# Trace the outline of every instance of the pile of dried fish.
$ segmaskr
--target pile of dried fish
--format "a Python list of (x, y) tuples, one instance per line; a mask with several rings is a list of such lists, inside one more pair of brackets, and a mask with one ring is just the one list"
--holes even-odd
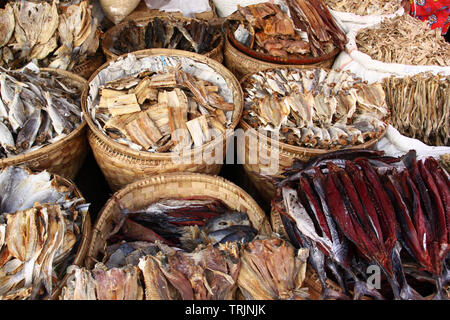
[(100, 87), (100, 101), (92, 110), (92, 117), (97, 120), (103, 131), (118, 142), (128, 146), (133, 149), (154, 152), (180, 151), (184, 149), (191, 149), (192, 145), (199, 147), (211, 139), (225, 133), (231, 115), (234, 109), (234, 105), (226, 101), (219, 91), (219, 87), (207, 81), (202, 80), (182, 70), (180, 65), (174, 68), (168, 66), (165, 72), (151, 72), (147, 70), (131, 76), (107, 82)]
[(450, 110), (450, 76), (446, 76), (434, 75), (430, 73), (422, 73), (415, 75), (402, 78), (392, 77), (384, 79), (384, 86), (386, 94), (386, 100), (392, 115), (392, 125), (404, 135), (409, 137), (418, 139), (430, 145), (438, 146), (449, 145), (450, 123), (449, 124)]
[(276, 57), (295, 58), (302, 58), (310, 56), (316, 57), (328, 54), (336, 48), (343, 50), (347, 40), (345, 35), (336, 24), (327, 8), (321, 0), (288, 0), (280, 5), (267, 2), (243, 7), (238, 6), (239, 11), (247, 23), (234, 23), (234, 37), (240, 42), (250, 49), (262, 52)]
[(34, 72), (27, 68), (22, 71), (7, 71), (0, 67), (0, 91), (1, 95), (0, 104), (0, 158), (12, 156), (37, 150), (47, 145), (60, 140), (78, 127), (82, 121), (82, 115), (80, 105), (80, 93), (81, 89), (79, 84), (73, 83), (71, 79), (58, 74), (46, 72), (33, 68)]
[(289, 243), (277, 238), (255, 240), (245, 245), (241, 254), (241, 267), (238, 279), (238, 285), (241, 292), (246, 300), (303, 300), (308, 297), (307, 289), (302, 287), (305, 278), (308, 255), (308, 249), (299, 249), (296, 254), (294, 249)]
[(406, 14), (392, 19), (386, 19), (377, 26), (361, 29), (356, 36), (356, 43), (359, 50), (368, 55), (373, 59), (388, 63), (395, 63), (413, 65), (433, 65), (445, 67), (450, 65), (450, 44), (446, 42), (438, 29), (431, 30), (427, 23)]
[(16, 69), (33, 60), (37, 61), (39, 66), (70, 70), (76, 65), (83, 62), (97, 51), (99, 44), (99, 33), (97, 29), (98, 24), (91, 14), (92, 9), (87, 0), (60, 9), (58, 0), (54, 0), (50, 3), (39, 1), (23, 1), (7, 2), (5, 9), (0, 9), (0, 65)]
[(133, 213), (118, 203), (122, 211), (122, 219), (107, 239), (109, 243), (105, 253), (107, 261), (105, 266), (110, 267), (123, 266), (127, 256), (126, 252), (131, 253), (130, 249), (124, 249), (123, 242), (145, 241), (150, 243), (157, 241), (189, 251), (193, 250), (200, 244), (216, 244), (230, 241), (249, 242), (257, 235), (257, 230), (253, 228), (246, 213), (231, 211), (222, 201), (211, 198), (200, 198), (188, 199), (164, 199), (152, 204), (148, 207)]
[(73, 191), (69, 188), (60, 184), (49, 173), (45, 172), (35, 174), (26, 169), (19, 167), (8, 167), (0, 171), (0, 300), (38, 298), (46, 295), (51, 295), (55, 284), (60, 279), (66, 265), (71, 263), (74, 248), (81, 236), (81, 227), (87, 213), (89, 205), (79, 203), (84, 200), (73, 196)]
[(67, 273), (70, 274), (66, 284), (63, 288), (60, 296), (60, 300), (143, 300), (143, 289), (139, 279), (139, 269), (135, 266), (129, 266), (122, 268), (117, 268), (107, 269), (102, 263), (98, 263), (92, 271), (72, 265), (67, 269)]
[[(448, 173), (442, 169), (434, 158), (416, 161), (416, 152), (412, 151), (400, 158), (382, 157), (382, 152), (366, 150), (339, 151), (315, 158), (306, 163), (299, 161), (295, 162), (291, 171), (285, 173), (288, 177), (280, 183), (278, 197), (273, 206), (281, 213), (284, 226), (293, 244), (310, 249), (310, 262), (319, 275), (326, 297), (344, 297), (352, 287), (356, 300), (365, 295), (380, 299), (392, 296), (396, 299), (422, 299), (417, 284), (414, 289), (408, 284), (426, 280), (437, 287), (436, 299), (445, 299), (444, 286), (450, 281), (446, 260), (449, 256), (450, 188)], [(376, 265), (383, 271), (389, 285), (383, 281), (380, 290), (367, 286), (367, 265)], [(332, 272), (342, 288), (342, 293), (334, 292), (326, 286), (327, 268)], [(400, 256), (401, 248), (407, 249), (405, 253)]]
[(194, 19), (184, 22), (173, 18), (163, 19), (155, 17), (145, 25), (137, 24), (132, 20), (126, 23), (122, 30), (113, 38), (112, 48), (108, 48), (115, 54), (119, 55), (145, 49), (160, 48), (177, 49), (194, 52), (201, 54), (209, 52), (219, 45), (221, 34), (220, 30), (211, 26), (206, 22)]
[(254, 128), (279, 134), (280, 141), (292, 145), (311, 148), (334, 149), (360, 144), (380, 136), (386, 127), (385, 121), (388, 117), (388, 111), (385, 100), (385, 94), (381, 84), (367, 84), (348, 72), (328, 71), (324, 69), (309, 69), (281, 68), (266, 71), (262, 71), (249, 77), (243, 84), (245, 102), (244, 113), (244, 120)]
[(397, 11), (401, 8), (401, 0), (394, 1), (390, 0), (368, 0), (364, 1), (346, 0), (345, 1), (339, 0), (324, 0), (327, 6), (336, 11), (344, 12), (348, 12), (363, 16), (366, 15), (383, 15), (392, 14)]

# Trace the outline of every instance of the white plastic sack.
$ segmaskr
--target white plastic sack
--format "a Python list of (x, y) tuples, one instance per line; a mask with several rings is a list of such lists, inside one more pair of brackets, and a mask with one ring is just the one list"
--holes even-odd
[(416, 150), (418, 161), (427, 157), (432, 157), (438, 159), (445, 154), (450, 153), (450, 147), (438, 146), (429, 146), (418, 140), (407, 137), (400, 134), (393, 126), (389, 125), (387, 129), (386, 135), (375, 145), (375, 149), (380, 151), (384, 151), (386, 156), (398, 157), (403, 155), (412, 149)]
[(213, 0), (213, 2), (217, 10), (217, 13), (219, 17), (226, 17), (233, 13), (237, 10), (237, 6), (238, 4), (243, 7), (250, 5), (267, 2), (276, 3), (279, 1), (275, 0), (221, 0)]
[(193, 18), (196, 14), (204, 12), (208, 12), (212, 10), (208, 0), (145, 0), (146, 6), (150, 9), (156, 9), (167, 12), (180, 12), (186, 17)]
[[(387, 77), (394, 76), (400, 77), (409, 76), (424, 72), (430, 72), (434, 74), (450, 75), (450, 66), (443, 67), (439, 66), (419, 66), (391, 63), (387, 63), (372, 59), (370, 56), (358, 50), (356, 43), (356, 36), (360, 28), (356, 27), (349, 31), (346, 35), (349, 40), (346, 46), (346, 52), (342, 52), (336, 59), (333, 66), (334, 69), (343, 70), (348, 70), (370, 83), (378, 82)], [(380, 22), (370, 26), (371, 28), (375, 28), (385, 19), (381, 19)]]
[(404, 10), (405, 9), (401, 8), (392, 14), (386, 15), (371, 15), (361, 16), (353, 13), (347, 12), (336, 11), (329, 8), (330, 12), (335, 19), (339, 21), (344, 32), (347, 33), (351, 30), (356, 30), (380, 23), (383, 19), (388, 18), (393, 18), (397, 16), (400, 16), (404, 14)]

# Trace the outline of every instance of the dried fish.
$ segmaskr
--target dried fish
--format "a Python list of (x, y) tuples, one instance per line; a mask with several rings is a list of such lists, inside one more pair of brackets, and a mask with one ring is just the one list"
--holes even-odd
[(388, 63), (396, 63), (412, 65), (433, 65), (447, 67), (450, 63), (450, 46), (441, 35), (439, 29), (431, 30), (426, 22), (423, 22), (406, 14), (390, 19), (386, 19), (381, 22), (379, 26), (366, 28), (359, 30), (356, 37), (356, 43), (360, 51), (367, 54), (373, 59)]
[(81, 237), (81, 225), (85, 218), (89, 205), (79, 204), (84, 199), (76, 198), (71, 190), (59, 183), (53, 176), (46, 172), (33, 173), (27, 169), (12, 166), (4, 169), (0, 172), (0, 179), (2, 186), (0, 193), (0, 221), (6, 222), (1, 226), (2, 253), (9, 252), (6, 256), (2, 255), (0, 266), (0, 299), (32, 299), (52, 294), (55, 283), (62, 275), (58, 268), (68, 260), (76, 243)]
[(348, 0), (344, 1), (338, 0), (324, 0), (325, 4), (332, 9), (337, 11), (346, 12), (350, 12), (359, 15), (363, 16), (368, 15), (384, 15), (393, 14), (401, 8), (401, 1), (381, 0), (367, 0), (363, 2), (359, 1)]
[(427, 144), (436, 146), (449, 145), (450, 124), (448, 120), (450, 115), (450, 90), (449, 86), (450, 76), (433, 75), (429, 73), (421, 73), (414, 76), (410, 76), (402, 78), (394, 77), (386, 78), (383, 85), (386, 92), (386, 100), (392, 114), (391, 119), (392, 125), (404, 135), (420, 140)]
[(33, 149), (43, 147), (56, 139), (60, 139), (80, 125), (82, 121), (82, 117), (80, 105), (80, 93), (82, 88), (62, 76), (40, 71), (36, 73), (26, 68), (24, 72), (14, 71), (8, 71), (0, 69), (1, 100), (0, 105), (1, 122), (0, 126), (1, 140), (0, 157), (7, 157), (28, 152)]
[(112, 40), (110, 51), (119, 55), (145, 49), (156, 48), (166, 48), (186, 50), (202, 54), (209, 52), (218, 46), (221, 35), (220, 30), (211, 26), (207, 22), (194, 19), (187, 21), (179, 21), (175, 18), (162, 18), (156, 17), (145, 23), (136, 24), (133, 20), (126, 23), (120, 31)]
[(72, 70), (77, 65), (85, 61), (88, 56), (94, 55), (98, 48), (100, 33), (97, 29), (98, 21), (92, 17), (92, 7), (87, 0), (75, 2), (63, 6), (56, 0), (44, 2), (26, 1), (14, 1), (8, 3), (0, 15), (0, 21), (4, 35), (0, 44), (0, 50), (3, 56), (0, 60), (0, 65), (16, 69), (35, 59), (40, 67), (48, 67)]
[(173, 68), (167, 68), (166, 72), (145, 72), (132, 77), (122, 78), (107, 82), (99, 88), (100, 99), (94, 110), (98, 121), (104, 124), (102, 128), (110, 137), (128, 144), (132, 143), (147, 151), (154, 152), (164, 152), (179, 151), (194, 146), (199, 147), (210, 141), (213, 134), (209, 131), (217, 127), (223, 133), (229, 124), (230, 112), (234, 110), (234, 105), (225, 101), (219, 92), (219, 88), (211, 83), (197, 78), (184, 71), (179, 67)]
[[(297, 0), (282, 2), (283, 6), (278, 4), (264, 3), (256, 4), (245, 7), (238, 6), (239, 13), (242, 17), (241, 21), (232, 21), (233, 34), (241, 39), (242, 44), (257, 52), (263, 52), (276, 57), (281, 57), (289, 59), (307, 57), (311, 55), (315, 57), (329, 53), (336, 48), (343, 49), (347, 40), (345, 34), (339, 29), (324, 3), (320, 0), (309, 1)], [(308, 40), (304, 39), (305, 32)]]
[[(418, 162), (414, 149), (401, 158), (384, 157), (382, 152), (363, 150), (347, 150), (334, 152), (314, 158), (307, 162), (295, 160), (293, 167), (286, 174), (287, 178), (279, 183), (279, 195), (274, 202), (275, 209), (281, 213), (284, 226), (288, 232), (290, 240), (297, 246), (316, 248), (320, 245), (320, 251), (310, 255), (310, 262), (319, 274), (325, 293), (330, 293), (324, 281), (327, 277), (325, 266), (332, 270), (332, 264), (336, 264), (342, 268), (343, 274), (339, 275), (342, 292), (347, 295), (346, 279), (350, 277), (354, 282), (354, 300), (366, 295), (378, 299), (384, 299), (381, 292), (385, 295), (390, 287), (395, 299), (424, 299), (417, 291), (416, 283), (405, 277), (406, 265), (412, 261), (417, 264), (414, 275), (421, 277), (421, 270), (425, 270), (433, 275), (432, 283), (436, 284), (437, 292), (433, 299), (445, 299), (446, 267), (445, 260), (449, 253), (448, 240), (448, 175), (432, 157)], [(379, 292), (366, 286), (364, 274), (359, 271), (368, 264), (377, 263), (388, 279), (382, 282)], [(351, 241), (357, 248), (353, 253), (348, 245)], [(409, 255), (399, 255), (402, 247), (407, 251)]]
[[(386, 126), (384, 122), (389, 116), (389, 111), (386, 104), (384, 88), (379, 84), (371, 84), (363, 83), (353, 75), (346, 72), (339, 72), (335, 70), (327, 71), (323, 69), (306, 69), (284, 68), (279, 70), (268, 70), (249, 76), (243, 85), (245, 104), (244, 120), (255, 128), (279, 132), (281, 141), (289, 144), (311, 148), (320, 148), (331, 149), (342, 148), (348, 145), (355, 145), (364, 143), (382, 133)], [(337, 89), (335, 81), (344, 80)], [(286, 73), (282, 77), (276, 73), (281, 70)]]

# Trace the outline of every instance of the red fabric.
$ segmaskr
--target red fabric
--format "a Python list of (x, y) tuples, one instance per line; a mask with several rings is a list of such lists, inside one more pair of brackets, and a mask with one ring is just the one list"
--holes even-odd
[(450, 24), (450, 19), (449, 15), (450, 11), (450, 0), (411, 0), (411, 15), (418, 18), (423, 21), (427, 21), (431, 28), (432, 29), (440, 28), (442, 30), (442, 34), (446, 34), (449, 28)]

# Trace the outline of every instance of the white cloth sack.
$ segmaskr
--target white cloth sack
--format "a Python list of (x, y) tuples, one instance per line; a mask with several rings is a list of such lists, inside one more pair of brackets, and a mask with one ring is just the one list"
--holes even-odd
[(207, 12), (212, 10), (208, 0), (145, 0), (146, 6), (150, 9), (156, 9), (167, 12), (181, 12), (185, 17), (194, 18), (194, 15), (198, 13)]
[(393, 126), (389, 125), (387, 129), (386, 134), (375, 146), (375, 150), (384, 151), (386, 156), (398, 157), (405, 154), (412, 149), (416, 150), (417, 155), (417, 159), (420, 160), (428, 157), (432, 157), (438, 159), (445, 154), (450, 153), (450, 147), (439, 146), (429, 146), (418, 140), (407, 137), (400, 134)]

